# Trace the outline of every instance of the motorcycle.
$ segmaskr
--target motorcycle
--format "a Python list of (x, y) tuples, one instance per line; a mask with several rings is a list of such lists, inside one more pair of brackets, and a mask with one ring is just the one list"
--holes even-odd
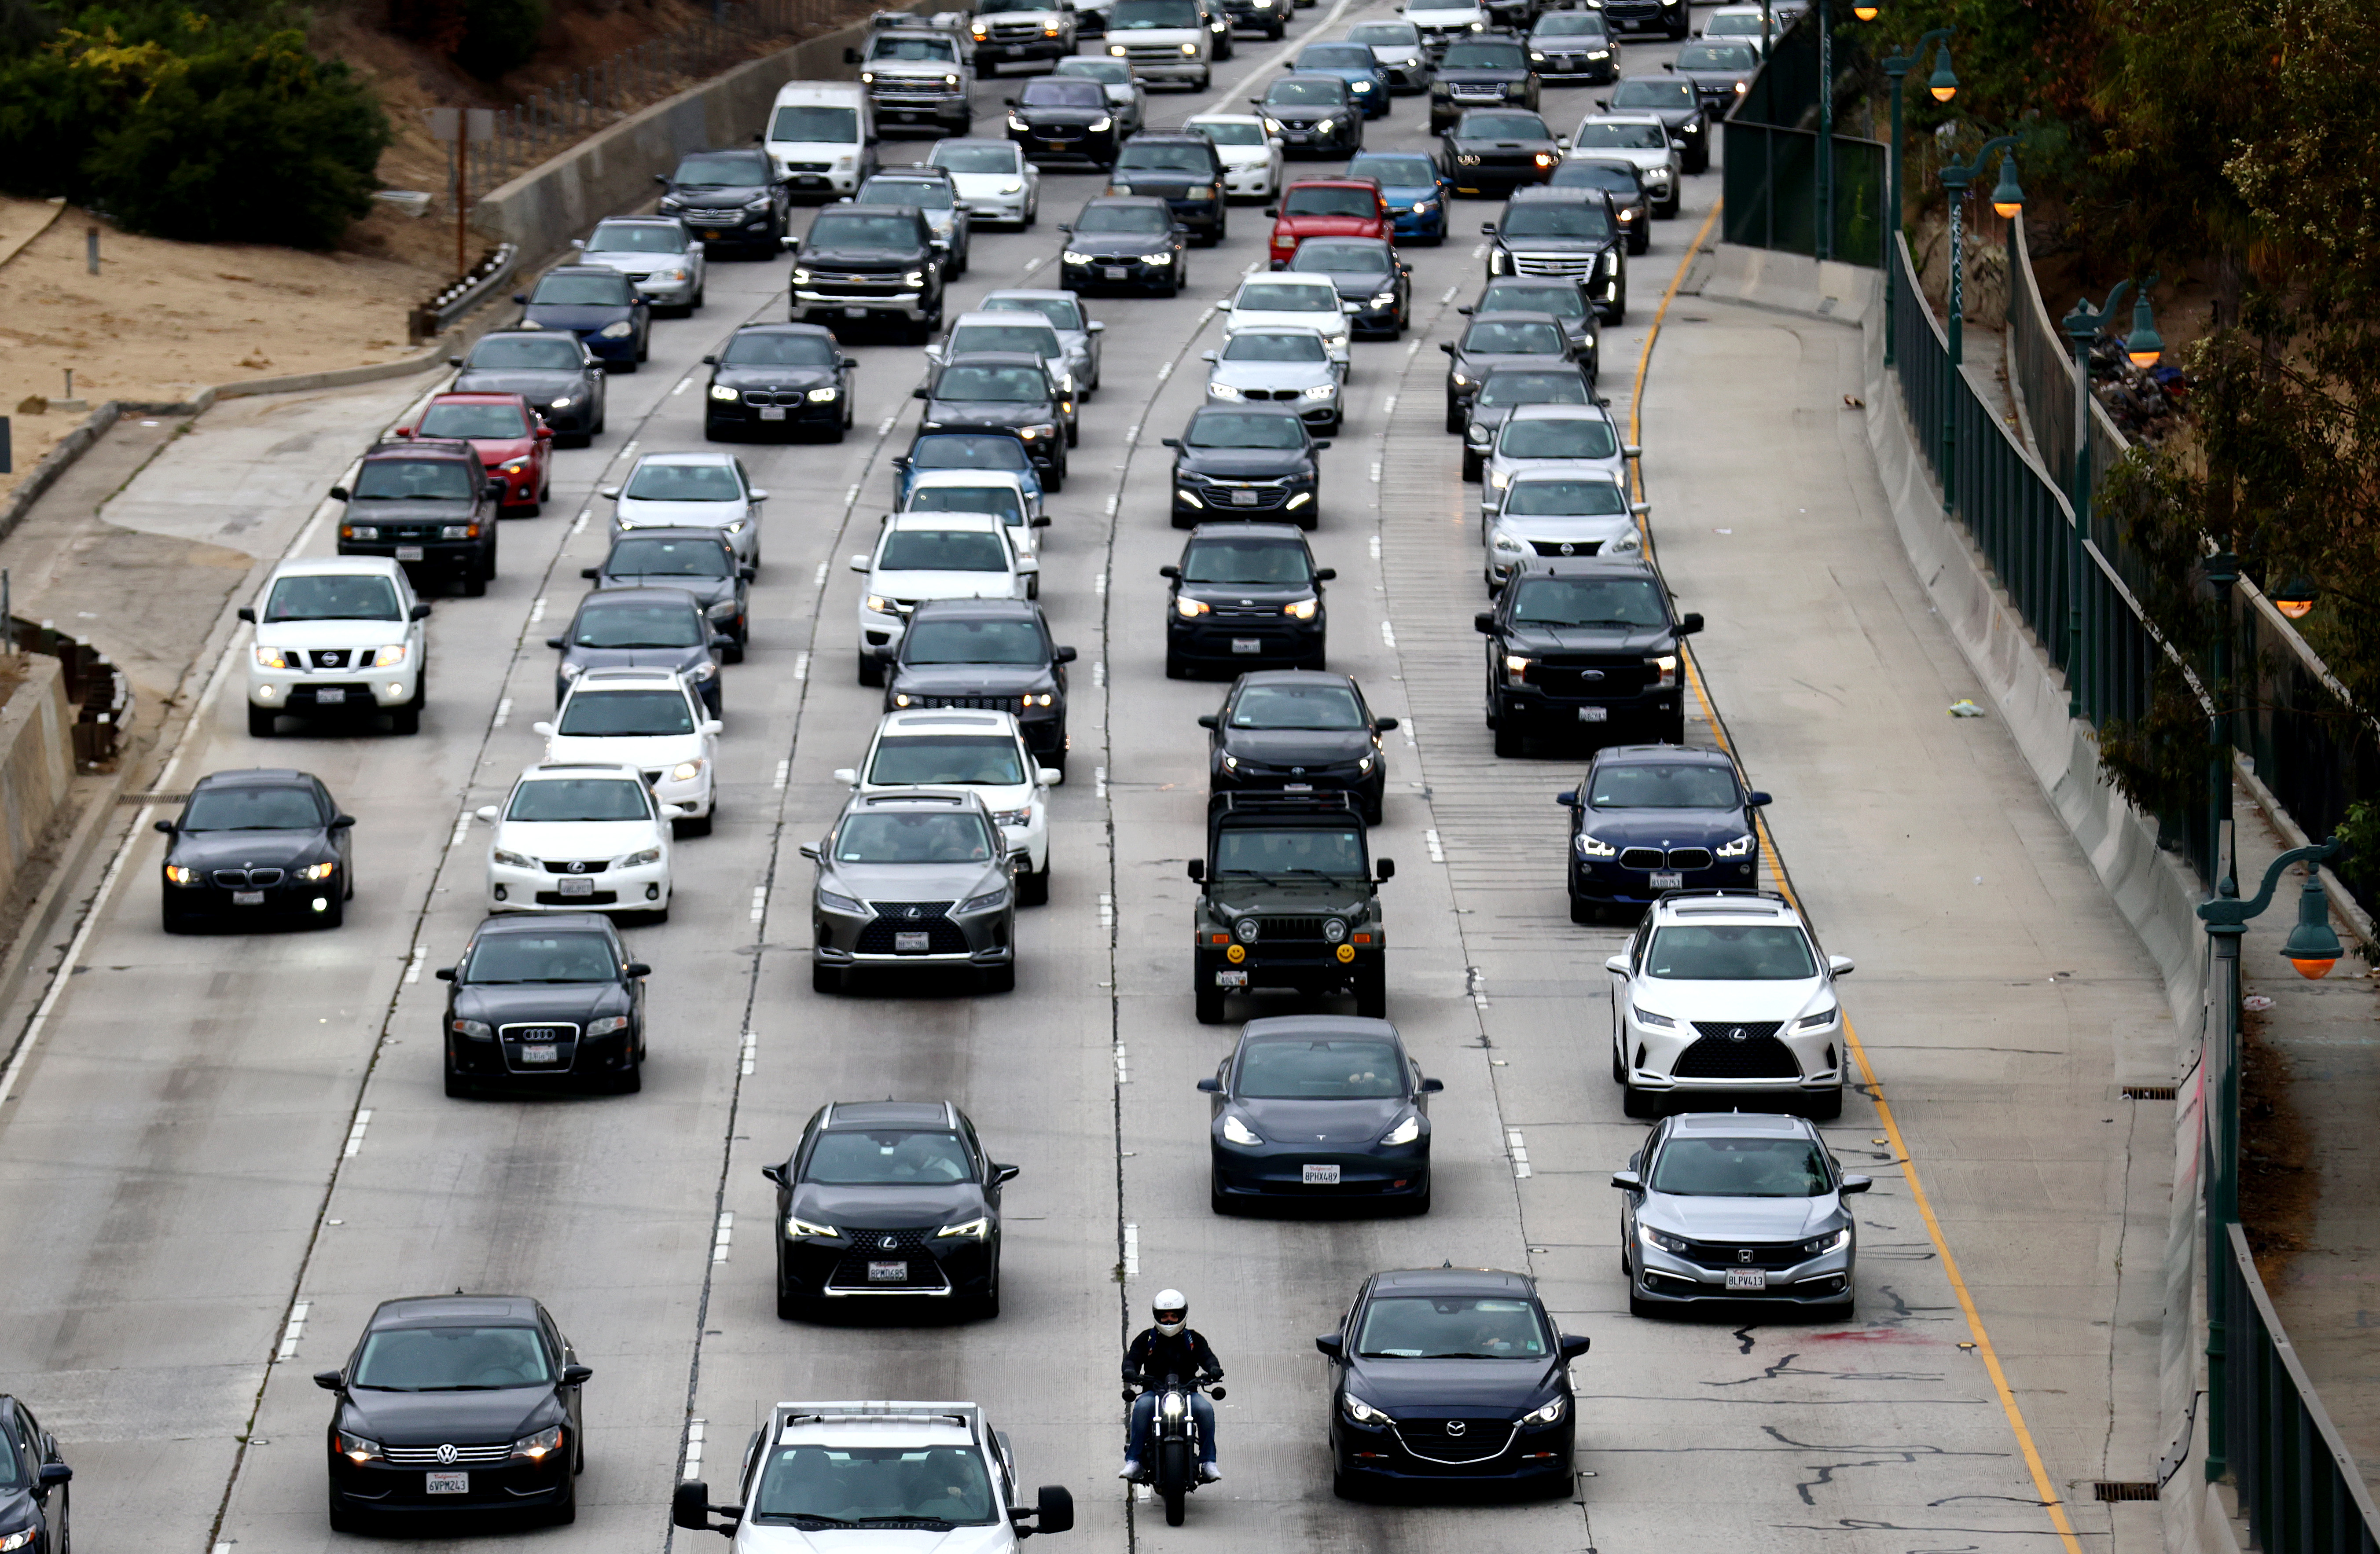
[[(1198, 1466), (1202, 1456), (1196, 1417), (1190, 1406), (1190, 1396), (1202, 1389), (1211, 1400), (1221, 1401), (1227, 1392), (1214, 1381), (1184, 1383), (1178, 1376), (1169, 1375), (1161, 1388), (1150, 1389), (1160, 1394), (1141, 1470), (1135, 1482), (1148, 1485), (1163, 1503), (1168, 1525), (1183, 1525), (1186, 1495), (1198, 1487)], [(1128, 1386), (1122, 1394), (1127, 1402), (1134, 1402), (1139, 1393)]]

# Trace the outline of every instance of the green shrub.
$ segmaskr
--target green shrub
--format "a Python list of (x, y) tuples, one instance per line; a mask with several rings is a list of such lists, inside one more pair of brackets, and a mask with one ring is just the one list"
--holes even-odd
[(482, 79), (492, 79), (527, 62), (532, 56), (547, 18), (546, 0), (463, 0), (463, 40), (452, 55), (459, 67)]

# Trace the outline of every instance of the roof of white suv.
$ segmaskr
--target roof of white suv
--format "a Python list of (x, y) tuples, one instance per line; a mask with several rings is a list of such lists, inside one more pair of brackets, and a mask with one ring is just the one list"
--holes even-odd
[(1742, 917), (1769, 920), (1785, 919), (1799, 921), (1799, 913), (1781, 895), (1775, 892), (1727, 889), (1681, 891), (1666, 893), (1654, 902), (1654, 914), (1674, 917)]

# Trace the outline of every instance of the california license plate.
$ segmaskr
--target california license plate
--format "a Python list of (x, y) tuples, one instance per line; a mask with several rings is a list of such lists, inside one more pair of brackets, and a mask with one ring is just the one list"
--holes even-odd
[(716, 230), (705, 230), (701, 235), (707, 240), (714, 240), (719, 238), (722, 234)]
[(1652, 871), (1647, 879), (1649, 886), (1654, 889), (1682, 889), (1682, 871)]
[(424, 558), (423, 547), (417, 545), (399, 545), (395, 548), (395, 559), (400, 562), (421, 562)]
[(1260, 653), (1262, 650), (1262, 643), (1260, 639), (1232, 638), (1232, 650), (1236, 654), (1254, 654)]
[(468, 1494), (469, 1487), (469, 1475), (468, 1472), (431, 1472), (426, 1475), (425, 1491), (430, 1494)]
[(1605, 722), (1609, 721), (1609, 709), (1602, 706), (1584, 706), (1577, 710), (1578, 720), (1584, 722)]
[(1309, 793), (1314, 791), (1313, 784), (1309, 783), (1283, 783), (1282, 791), (1289, 793)]
[(1335, 1164), (1316, 1164), (1308, 1163), (1302, 1166), (1302, 1180), (1305, 1184), (1337, 1185), (1341, 1180), (1341, 1167)]
[(906, 1283), (908, 1277), (908, 1269), (906, 1261), (870, 1261), (868, 1267), (868, 1277), (871, 1283)]
[(864, 308), (853, 307), (847, 307), (843, 310), (844, 318), (856, 320), (864, 319), (868, 316), (868, 310)]
[(565, 877), (559, 880), (558, 893), (565, 897), (583, 896), (592, 896), (595, 880), (582, 877), (575, 878)]
[(236, 905), (260, 905), (263, 904), (266, 893), (261, 890), (239, 890), (233, 892), (233, 901)]
[(1767, 1289), (1767, 1278), (1766, 1271), (1755, 1269), (1729, 1269), (1726, 1273), (1726, 1288), (1730, 1290), (1759, 1291)]
[(759, 419), (765, 421), (783, 421), (787, 417), (787, 409), (783, 407), (763, 407), (759, 408)]
[(930, 951), (931, 937), (930, 932), (896, 932), (894, 936), (894, 950), (900, 953), (922, 953)]
[(1232, 504), (1239, 506), (1252, 506), (1257, 504), (1257, 492), (1243, 490), (1232, 492)]
[(315, 699), (318, 705), (338, 705), (345, 701), (346, 695), (346, 687), (327, 686), (318, 688), (315, 693)]
[(1050, 149), (1064, 149), (1068, 142), (1062, 140), (1045, 140), (1045, 148)]
[(1232, 969), (1218, 969), (1216, 976), (1217, 985), (1220, 987), (1245, 987), (1247, 983), (1247, 973), (1245, 968)]
[(1103, 277), (1109, 280), (1124, 280), (1128, 273), (1128, 267), (1118, 265), (1102, 266)]
[(520, 1060), (523, 1063), (546, 1064), (559, 1062), (558, 1046), (551, 1044), (523, 1046), (520, 1050)]

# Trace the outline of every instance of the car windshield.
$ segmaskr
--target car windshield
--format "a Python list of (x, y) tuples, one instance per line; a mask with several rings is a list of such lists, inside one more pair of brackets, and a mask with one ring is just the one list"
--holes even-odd
[[(1758, 15), (1716, 15), (1709, 18), (1704, 29), (1706, 37), (1759, 37), (1763, 30), (1763, 20)], [(1773, 20), (1769, 30), (1776, 30)]]
[(1294, 272), (1355, 274), (1386, 274), (1390, 269), (1389, 250), (1381, 244), (1361, 241), (1333, 241), (1316, 239), (1302, 243), (1290, 267)]
[(1062, 331), (1083, 331), (1085, 324), (1079, 303), (1069, 296), (1043, 297), (985, 297), (978, 305), (979, 310), (1038, 314), (1055, 329)]
[(1570, 159), (1559, 165), (1548, 181), (1548, 187), (1602, 189), (1632, 200), (1640, 192), (1641, 183), (1632, 164), (1587, 159)]
[(1307, 553), (1301, 544), (1274, 540), (1222, 538), (1193, 540), (1180, 565), (1182, 581), (1195, 583), (1261, 585), (1302, 585), (1311, 582), (1313, 575)]
[(495, 931), (476, 941), (457, 979), (467, 983), (577, 983), (610, 982), (616, 979), (621, 970), (606, 938), (591, 932), (548, 934)]
[(1462, 349), (1470, 354), (1507, 354), (1511, 355), (1561, 354), (1566, 345), (1560, 326), (1547, 322), (1487, 320), (1474, 322), (1463, 337)]
[(825, 368), (836, 365), (839, 353), (833, 340), (822, 334), (786, 334), (765, 331), (743, 331), (732, 336), (721, 357), (722, 366), (784, 366)]
[(1601, 16), (1587, 12), (1566, 12), (1548, 15), (1538, 21), (1534, 31), (1535, 36), (1543, 38), (1562, 37), (1603, 37), (1606, 30)]
[(451, 460), (373, 459), (361, 467), (352, 495), (359, 500), (410, 500), (468, 503), (475, 496), (473, 468)]
[(1767, 1198), (1805, 1198), (1824, 1196), (1832, 1190), (1823, 1150), (1813, 1141), (1796, 1138), (1721, 1138), (1674, 1136), (1660, 1149), (1648, 1186), (1653, 1192), (1676, 1196)]
[(700, 646), (707, 640), (699, 615), (690, 603), (661, 602), (608, 602), (598, 598), (582, 608), (571, 640), (574, 646), (601, 649), (686, 648)]
[(1376, 219), (1380, 213), (1380, 197), (1371, 188), (1338, 186), (1292, 186), (1281, 205), (1284, 216), (1334, 216)]
[(1219, 829), (1215, 841), (1216, 874), (1273, 878), (1317, 875), (1337, 878), (1362, 878), (1367, 870), (1360, 832), (1311, 826), (1270, 828), (1229, 824)]
[(1304, 424), (1296, 415), (1225, 411), (1205, 411), (1194, 418), (1183, 440), (1186, 446), (1201, 448), (1230, 448), (1288, 451), (1301, 448), (1305, 442)]
[(1247, 331), (1230, 336), (1219, 358), (1231, 361), (1291, 362), (1322, 363), (1328, 360), (1327, 351), (1319, 335), (1308, 331)]
[(310, 788), (296, 786), (219, 785), (202, 788), (194, 793), (178, 825), (185, 832), (318, 830), (325, 822), (319, 799)]
[(1298, 57), (1295, 67), (1301, 69), (1357, 69), (1368, 71), (1375, 67), (1377, 60), (1369, 47), (1353, 43), (1318, 43), (1308, 46)]
[(630, 537), (616, 542), (603, 569), (613, 577), (670, 577), (716, 579), (729, 577), (730, 565), (726, 548), (716, 539), (683, 540)]
[(598, 225), (587, 242), (588, 251), (651, 254), (678, 254), (687, 248), (687, 235), (677, 226), (649, 223), (606, 222)]
[(1052, 329), (1038, 322), (1020, 322), (1014, 324), (967, 324), (953, 330), (945, 344), (944, 354), (949, 358), (984, 352), (1022, 352), (1052, 360), (1062, 356), (1064, 350)]
[(857, 110), (848, 107), (813, 105), (788, 105), (776, 108), (769, 139), (781, 142), (832, 143), (842, 145), (855, 144), (859, 139)]
[(921, 436), (913, 445), (910, 455), (913, 469), (947, 468), (999, 469), (1022, 472), (1029, 468), (1029, 457), (1019, 439), (1004, 435), (960, 434)]
[(1091, 204), (1086, 206), (1075, 225), (1077, 234), (1119, 234), (1137, 236), (1163, 236), (1169, 234), (1172, 225), (1170, 211), (1152, 205)]
[(1614, 226), (1608, 212), (1597, 203), (1539, 200), (1515, 203), (1507, 211), (1501, 233), (1506, 237), (1554, 237), (1582, 238), (1610, 238)]
[(1308, 1040), (1269, 1039), (1251, 1042), (1243, 1049), (1232, 1090), (1234, 1096), (1257, 1099), (1376, 1099), (1400, 1098), (1405, 1094), (1403, 1065), (1394, 1043), (1375, 1038), (1319, 1038)]
[(990, 861), (995, 855), (982, 820), (973, 813), (950, 810), (876, 810), (851, 815), (844, 821), (832, 854), (836, 862), (868, 864), (945, 864)]
[(1069, 78), (1042, 77), (1026, 81), (1020, 96), (1021, 105), (1097, 110), (1104, 108), (1107, 101), (1104, 87), (1099, 82)]
[(627, 306), (634, 298), (634, 291), (625, 276), (613, 273), (603, 274), (549, 274), (540, 282), (531, 296), (531, 305), (599, 306)]
[(1007, 551), (997, 535), (984, 530), (954, 530), (902, 528), (888, 535), (877, 562), (878, 571), (927, 571), (1003, 572), (1009, 569)]
[(518, 440), (529, 434), (521, 407), (505, 404), (433, 403), (425, 412), (416, 431), (420, 437), (436, 438)]
[(1585, 382), (1575, 373), (1496, 372), (1486, 378), (1475, 402), (1481, 408), (1509, 408), (1526, 404), (1587, 404), (1590, 397)]
[(1609, 763), (1597, 769), (1592, 775), (1587, 802), (1599, 808), (1689, 809), (1731, 809), (1742, 801), (1733, 773), (1716, 765), (1665, 763)]
[(950, 1184), (970, 1180), (975, 1174), (965, 1145), (956, 1133), (947, 1130), (846, 1131), (831, 1129), (819, 1134), (799, 1180), (821, 1185), (871, 1185)]
[(1543, 140), (1553, 139), (1544, 121), (1536, 115), (1525, 113), (1488, 113), (1467, 112), (1455, 129), (1456, 138), (1466, 140)]
[(1750, 980), (1807, 980), (1819, 975), (1806, 934), (1799, 927), (1750, 924), (1672, 924), (1656, 929), (1645, 956), (1643, 973), (1656, 978), (1694, 981)]
[(483, 338), (471, 353), (467, 365), (470, 370), (577, 370), (583, 364), (582, 349), (572, 340), (548, 336), (531, 338), (516, 335)]
[(946, 142), (937, 147), (929, 163), (958, 174), (1014, 174), (1019, 161), (1014, 148), (1003, 144), (953, 144)]
[(517, 785), (504, 818), (508, 820), (527, 822), (600, 822), (646, 820), (653, 817), (642, 782), (609, 777), (584, 778), (551, 778), (524, 782)]
[(720, 463), (695, 464), (648, 462), (637, 467), (623, 492), (629, 499), (674, 502), (732, 503), (743, 500), (744, 491), (731, 466)]
[[(1581, 125), (1574, 141), (1575, 146), (1582, 149), (1601, 147), (1629, 150), (1668, 150), (1667, 130), (1659, 124), (1608, 123), (1586, 122)], [(1685, 90), (1693, 91), (1690, 83)]]
[(1260, 124), (1243, 122), (1193, 122), (1187, 127), (1203, 134), (1217, 145), (1244, 146), (1262, 146), (1267, 139)]
[(805, 249), (872, 249), (910, 250), (919, 247), (918, 230), (911, 218), (891, 215), (873, 215), (849, 208), (820, 213), (803, 245)]
[(950, 210), (954, 205), (952, 186), (940, 180), (907, 178), (870, 178), (857, 192), (852, 202), (863, 206), (913, 206), (928, 210)]
[[(1627, 502), (1621, 489), (1609, 480), (1534, 480), (1514, 481), (1509, 490), (1501, 511), (1510, 516), (1614, 516), (1626, 513)], [(1550, 595), (1544, 608), (1552, 609), (1559, 607)]]
[(1118, 0), (1109, 12), (1108, 30), (1111, 31), (1155, 30), (1193, 29), (1202, 25), (1198, 8), (1194, 0)]
[(1523, 70), (1526, 68), (1524, 50), (1515, 43), (1484, 41), (1466, 41), (1453, 43), (1446, 49), (1439, 61), (1440, 69), (1472, 69)]
[(904, 1529), (952, 1524), (986, 1524), (995, 1520), (994, 1496), (980, 1451), (966, 1446), (875, 1447), (806, 1445), (774, 1447), (764, 1461), (747, 1516), (758, 1523), (819, 1522), (832, 1525), (893, 1524)]
[(1512, 625), (1564, 627), (1611, 626), (1644, 629), (1664, 626), (1668, 620), (1657, 582), (1643, 577), (1532, 577), (1520, 579), (1511, 616)]
[(1357, 731), (1366, 726), (1363, 710), (1353, 691), (1342, 684), (1258, 684), (1244, 687), (1233, 705), (1228, 726), (1238, 729)]
[(1276, 81), (1267, 92), (1265, 102), (1273, 106), (1338, 106), (1347, 100), (1346, 83), (1334, 78), (1330, 79), (1292, 79)]
[(1377, 1298), (1367, 1305), (1354, 1347), (1361, 1358), (1542, 1359), (1549, 1352), (1545, 1325), (1531, 1301), (1510, 1297), (1471, 1297), (1442, 1295)]
[(1686, 45), (1679, 50), (1675, 63), (1679, 71), (1704, 70), (1717, 72), (1751, 71), (1757, 67), (1755, 47), (1735, 43)]
[(980, 486), (940, 486), (921, 488), (913, 492), (906, 510), (916, 512), (957, 512), (995, 515), (1013, 527), (1023, 523), (1024, 515), (1016, 490), (998, 485)]
[(1512, 458), (1606, 459), (1618, 454), (1617, 434), (1609, 422), (1599, 419), (1516, 419), (1508, 421), (1500, 436), (1498, 453)]
[(567, 736), (616, 737), (684, 735), (694, 733), (697, 726), (686, 695), (676, 688), (639, 688), (594, 691), (583, 688), (569, 698), (556, 726), (557, 734)]
[(400, 621), (403, 617), (395, 588), (389, 579), (374, 576), (288, 576), (274, 582), (261, 618), (265, 622), (331, 620)]
[(1013, 403), (1037, 403), (1049, 398), (1048, 378), (1039, 370), (1017, 366), (955, 365), (944, 369), (936, 380), (933, 395), (938, 400)]
[(951, 784), (1020, 785), (1028, 780), (1015, 738), (1003, 735), (905, 735), (880, 740), (865, 778), (869, 783), (922, 785)]
[(759, 152), (737, 152), (695, 153), (682, 159), (671, 181), (677, 186), (697, 188), (760, 186), (771, 181), (768, 158)]
[(874, 42), (869, 55), (870, 61), (953, 62), (956, 57), (953, 45), (949, 40), (908, 37), (879, 37)]
[(1337, 313), (1342, 311), (1336, 291), (1324, 283), (1296, 284), (1259, 281), (1245, 282), (1232, 305), (1233, 310), (1262, 312), (1306, 312)]
[(1041, 665), (1050, 657), (1040, 629), (1033, 622), (1019, 620), (925, 620), (915, 622), (902, 642), (901, 662), (908, 665), (965, 664)]
[(1128, 144), (1119, 157), (1114, 169), (1116, 175), (1141, 170), (1206, 174), (1212, 173), (1214, 154), (1210, 147), (1175, 143)]
[(1375, 46), (1417, 46), (1419, 42), (1418, 30), (1409, 22), (1383, 21), (1358, 24), (1351, 28), (1347, 35), (1350, 42)]
[(1491, 281), (1475, 311), (1507, 310), (1542, 312), (1560, 317), (1584, 317), (1586, 306), (1584, 295), (1575, 284), (1551, 285)]
[(1076, 77), (1116, 85), (1127, 84), (1132, 79), (1129, 64), (1122, 60), (1078, 56), (1058, 61), (1050, 74), (1059, 77)]
[(487, 1390), (548, 1385), (554, 1379), (545, 1347), (536, 1329), (520, 1326), (458, 1326), (383, 1329), (366, 1338), (348, 1384), (354, 1388), (404, 1391)]
[(1428, 188), (1435, 185), (1439, 176), (1437, 165), (1429, 157), (1419, 155), (1366, 155), (1351, 162), (1348, 175), (1371, 177), (1385, 186)]

